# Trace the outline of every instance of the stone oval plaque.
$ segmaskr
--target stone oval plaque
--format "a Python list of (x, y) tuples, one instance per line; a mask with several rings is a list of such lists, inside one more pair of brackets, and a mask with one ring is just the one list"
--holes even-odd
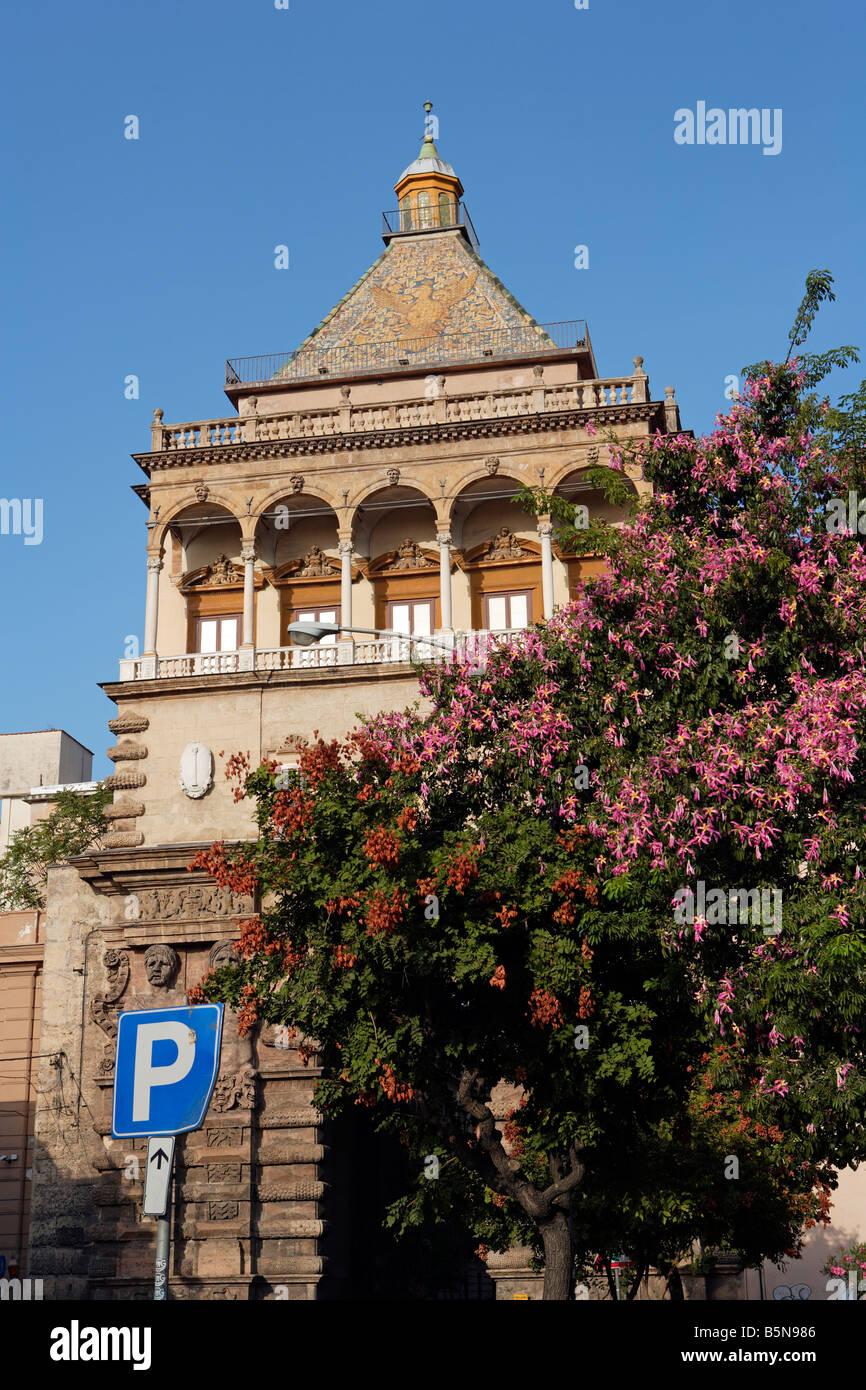
[(189, 798), (198, 799), (204, 796), (213, 785), (213, 770), (214, 762), (211, 750), (203, 742), (194, 742), (187, 745), (181, 756), (179, 786)]

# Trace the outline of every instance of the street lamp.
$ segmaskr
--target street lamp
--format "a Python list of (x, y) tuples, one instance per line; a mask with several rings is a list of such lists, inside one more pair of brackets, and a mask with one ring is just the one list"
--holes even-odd
[(327, 636), (337, 637), (341, 631), (349, 631), (408, 641), (437, 647), (450, 652), (454, 650), (450, 644), (428, 636), (420, 636), (384, 629), (369, 629), (352, 626), (346, 629), (339, 624), (315, 622), (295, 622), (288, 625), (287, 632), (289, 636), (297, 645), (307, 646), (320, 641)]

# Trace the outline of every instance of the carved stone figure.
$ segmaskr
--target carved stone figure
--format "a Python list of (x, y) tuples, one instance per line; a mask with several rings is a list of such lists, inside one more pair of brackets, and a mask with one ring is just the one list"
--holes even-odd
[(424, 555), (417, 543), (409, 538), (405, 538), (399, 547), (397, 557), (388, 568), (392, 570), (416, 569), (430, 567), (432, 563)]
[(312, 545), (304, 557), (304, 565), (298, 572), (298, 577), (312, 577), (330, 575), (333, 571), (330, 562), (318, 546)]
[[(221, 1113), (235, 1108), (251, 1108), (256, 1101), (256, 1073), (252, 1032), (242, 1037), (238, 1035), (238, 1017), (236, 1012), (226, 1007), (223, 1027), (220, 1060), (220, 1070), (211, 1101), (211, 1108)], [(215, 943), (209, 953), (208, 966), (210, 972), (238, 961), (230, 941)]]
[(400, 475), (400, 470), (397, 468), (391, 468), (386, 471), (386, 477), (388, 482), (391, 486), (395, 486), (399, 483)]
[(207, 499), (210, 491), (208, 485), (202, 481), (198, 481), (193, 485), (196, 498), (199, 503), (204, 503)]
[(239, 576), (233, 564), (226, 555), (221, 553), (207, 568), (206, 574), (202, 582), (205, 587), (216, 587), (226, 584), (239, 582)]
[(487, 471), (490, 476), (494, 476), (498, 471), (500, 465), (500, 461), (498, 457), (492, 456), (485, 461), (485, 466)]
[(302, 491), (304, 487), (305, 480), (303, 476), (298, 474), (293, 474), (290, 478), (290, 486), (293, 492), (298, 493)]
[(127, 1008), (138, 1011), (152, 1009), (187, 1007), (186, 992), (172, 988), (180, 969), (180, 957), (172, 946), (160, 942), (147, 948), (144, 955), (145, 976), (151, 988), (147, 991), (133, 993)]
[(493, 560), (519, 558), (523, 556), (525, 552), (517, 537), (507, 527), (503, 525), (488, 546), (487, 558)]
[(128, 983), (130, 970), (128, 952), (111, 948), (104, 953), (103, 961), (106, 977), (106, 987), (91, 999), (89, 1010), (91, 1019), (105, 1034), (108, 1039), (104, 1049), (104, 1055), (97, 1068), (97, 1076), (112, 1076), (114, 1068), (115, 1041), (117, 1033), (118, 1003)]
[(252, 900), (232, 893), (228, 888), (205, 884), (194, 884), (187, 887), (150, 889), (141, 890), (138, 895), (141, 921), (156, 921), (197, 920), (202, 917), (228, 917), (252, 910)]

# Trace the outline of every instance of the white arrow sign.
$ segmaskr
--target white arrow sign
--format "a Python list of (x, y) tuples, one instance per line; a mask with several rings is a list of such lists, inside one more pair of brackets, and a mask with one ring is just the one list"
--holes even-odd
[(172, 1172), (175, 1146), (175, 1137), (151, 1137), (148, 1142), (147, 1161), (144, 1194), (143, 1211), (145, 1215), (163, 1217), (167, 1209)]

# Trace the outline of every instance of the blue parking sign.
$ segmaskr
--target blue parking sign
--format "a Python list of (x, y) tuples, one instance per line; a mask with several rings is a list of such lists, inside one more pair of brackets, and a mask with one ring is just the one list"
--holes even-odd
[(204, 1118), (218, 1073), (223, 1015), (223, 1004), (207, 1004), (188, 1007), (124, 1012), (118, 1018), (112, 1133), (113, 1138), (172, 1135), (196, 1129)]

